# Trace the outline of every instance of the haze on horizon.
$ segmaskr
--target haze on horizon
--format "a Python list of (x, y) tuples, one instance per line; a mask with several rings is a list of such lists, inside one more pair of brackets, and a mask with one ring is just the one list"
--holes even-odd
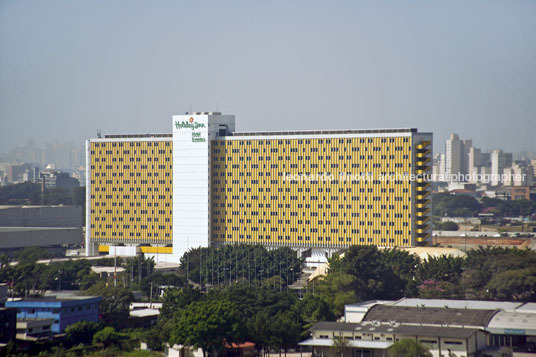
[(485, 149), (500, 148), (510, 151), (535, 150), (536, 106), (536, 2), (524, 0), (426, 1), (291, 1), (257, 2), (240, 1), (156, 2), (128, 1), (9, 1), (0, 2), (0, 153), (34, 138), (38, 144), (55, 139), (78, 142), (96, 135), (97, 128), (106, 133), (171, 132), (171, 115), (190, 111), (219, 111), (236, 115), (238, 130), (275, 130), (411, 127), (434, 132), (435, 150), (444, 150), (444, 141), (451, 131)]

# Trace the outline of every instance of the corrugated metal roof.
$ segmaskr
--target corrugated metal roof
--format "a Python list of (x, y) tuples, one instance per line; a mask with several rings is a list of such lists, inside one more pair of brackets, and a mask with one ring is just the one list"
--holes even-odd
[(314, 331), (355, 332), (378, 333), (387, 333), (405, 336), (439, 337), (458, 338), (468, 338), (479, 330), (475, 328), (439, 327), (441, 326), (425, 326), (405, 325), (401, 324), (397, 325), (386, 324), (354, 323), (328, 322), (319, 322), (310, 329)]
[(510, 329), (531, 330), (536, 331), (536, 314), (532, 313), (525, 313), (513, 312), (501, 311), (494, 315), (488, 325), (488, 329), (504, 329), (508, 330)]
[(398, 306), (427, 307), (443, 308), (447, 307), (457, 309), (469, 309), (492, 310), (501, 309), (507, 311), (512, 311), (524, 304), (519, 302), (497, 301), (471, 300), (458, 300), (436, 299), (403, 298), (391, 305)]
[(363, 319), (365, 321), (375, 321), (386, 322), (395, 321), (401, 323), (412, 323), (424, 325), (437, 325), (442, 326), (446, 325), (465, 326), (475, 326), (482, 327), (486, 326), (490, 319), (499, 310), (463, 309), (437, 308), (414, 307), (376, 305), (369, 309)]

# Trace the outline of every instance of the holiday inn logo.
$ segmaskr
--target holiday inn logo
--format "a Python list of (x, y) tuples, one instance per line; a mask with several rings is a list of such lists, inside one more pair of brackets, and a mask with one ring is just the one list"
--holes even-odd
[(182, 129), (189, 129), (194, 130), (206, 127), (204, 123), (200, 123), (196, 121), (195, 121), (193, 117), (189, 117), (188, 121), (175, 121), (175, 128), (179, 130)]

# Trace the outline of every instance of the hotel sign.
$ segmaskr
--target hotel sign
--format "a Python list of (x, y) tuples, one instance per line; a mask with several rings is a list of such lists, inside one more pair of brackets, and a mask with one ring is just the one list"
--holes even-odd
[(195, 121), (193, 117), (191, 117), (186, 121), (175, 121), (174, 125), (177, 130), (186, 129), (190, 129), (192, 132), (192, 142), (196, 143), (199, 142), (206, 142), (206, 138), (202, 137), (202, 133), (199, 131), (194, 131), (201, 129), (206, 128), (206, 125), (204, 123), (200, 123), (196, 121)]
[(175, 128), (179, 130), (182, 129), (189, 129), (194, 130), (206, 127), (204, 123), (200, 123), (196, 121), (195, 121), (193, 117), (190, 117), (188, 121), (175, 121)]

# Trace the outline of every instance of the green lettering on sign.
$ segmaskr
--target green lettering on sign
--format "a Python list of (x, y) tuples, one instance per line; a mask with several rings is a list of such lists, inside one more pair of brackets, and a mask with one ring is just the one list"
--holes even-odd
[(206, 127), (204, 123), (200, 123), (195, 121), (175, 121), (175, 128), (179, 130), (182, 129), (188, 129), (195, 130), (200, 128), (204, 128)]
[(206, 139), (202, 137), (200, 132), (192, 132), (192, 142), (206, 142)]

